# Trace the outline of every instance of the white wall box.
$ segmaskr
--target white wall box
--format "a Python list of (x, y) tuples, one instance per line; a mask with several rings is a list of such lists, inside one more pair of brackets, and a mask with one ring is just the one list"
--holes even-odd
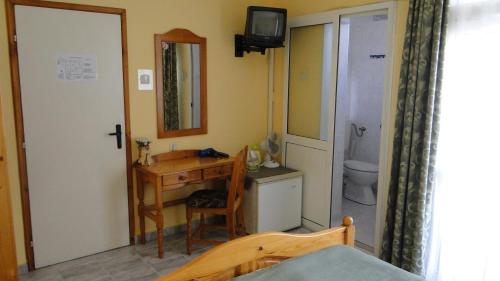
[(249, 233), (253, 233), (269, 231), (283, 231), (295, 228), (301, 226), (302, 202), (302, 172), (284, 167), (274, 168), (272, 169), (263, 167), (257, 172), (249, 172), (247, 175), (247, 183), (244, 200), (244, 210), (246, 230)]

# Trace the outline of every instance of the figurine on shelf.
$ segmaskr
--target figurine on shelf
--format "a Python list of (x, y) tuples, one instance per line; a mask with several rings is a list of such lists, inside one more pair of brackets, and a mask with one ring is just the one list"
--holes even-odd
[(137, 138), (136, 141), (139, 151), (139, 158), (136, 162), (140, 165), (150, 165), (154, 162), (153, 161), (150, 150), (150, 145), (151, 141), (147, 138)]

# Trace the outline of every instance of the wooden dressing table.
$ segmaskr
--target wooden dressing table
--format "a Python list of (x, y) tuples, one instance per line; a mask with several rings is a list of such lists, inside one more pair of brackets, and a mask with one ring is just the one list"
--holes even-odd
[[(153, 156), (155, 163), (149, 166), (136, 165), (137, 193), (139, 201), (138, 208), (138, 212), (140, 220), (140, 240), (143, 245), (145, 242), (145, 216), (156, 222), (158, 253), (159, 258), (162, 258), (164, 253), (163, 244), (163, 216), (162, 209), (171, 206), (185, 203), (185, 198), (163, 202), (162, 196), (162, 192), (178, 189), (194, 183), (201, 183), (210, 180), (224, 178), (231, 175), (234, 158), (202, 158), (198, 156), (198, 150), (182, 150), (160, 154)], [(154, 203), (150, 205), (145, 205), (144, 200), (144, 190), (148, 182), (154, 189)]]

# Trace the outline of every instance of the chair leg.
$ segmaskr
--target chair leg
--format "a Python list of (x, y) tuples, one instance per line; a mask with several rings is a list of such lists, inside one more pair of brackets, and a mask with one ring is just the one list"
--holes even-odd
[(199, 223), (200, 231), (200, 239), (203, 239), (205, 231), (205, 217), (204, 213), (201, 213), (200, 216), (200, 225)]
[(232, 240), (235, 238), (235, 218), (235, 214), (231, 212), (226, 215), (227, 224), (227, 228), (229, 236), (229, 239)]
[(237, 223), (240, 233), (240, 235), (247, 235), (244, 218), (244, 212), (242, 208), (240, 206), (237, 211), (236, 213), (237, 217)]
[(188, 207), (186, 209), (187, 231), (186, 240), (187, 254), (190, 255), (191, 255), (192, 247), (192, 209)]

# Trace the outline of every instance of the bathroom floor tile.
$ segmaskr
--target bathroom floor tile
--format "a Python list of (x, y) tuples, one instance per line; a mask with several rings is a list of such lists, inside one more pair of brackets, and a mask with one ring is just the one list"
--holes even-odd
[(355, 233), (356, 240), (373, 248), (374, 244), (374, 240), (376, 212), (376, 205), (371, 206), (363, 205), (345, 198), (343, 198), (342, 205), (342, 215), (345, 216), (347, 215), (353, 217), (354, 223), (356, 227), (356, 235)]

